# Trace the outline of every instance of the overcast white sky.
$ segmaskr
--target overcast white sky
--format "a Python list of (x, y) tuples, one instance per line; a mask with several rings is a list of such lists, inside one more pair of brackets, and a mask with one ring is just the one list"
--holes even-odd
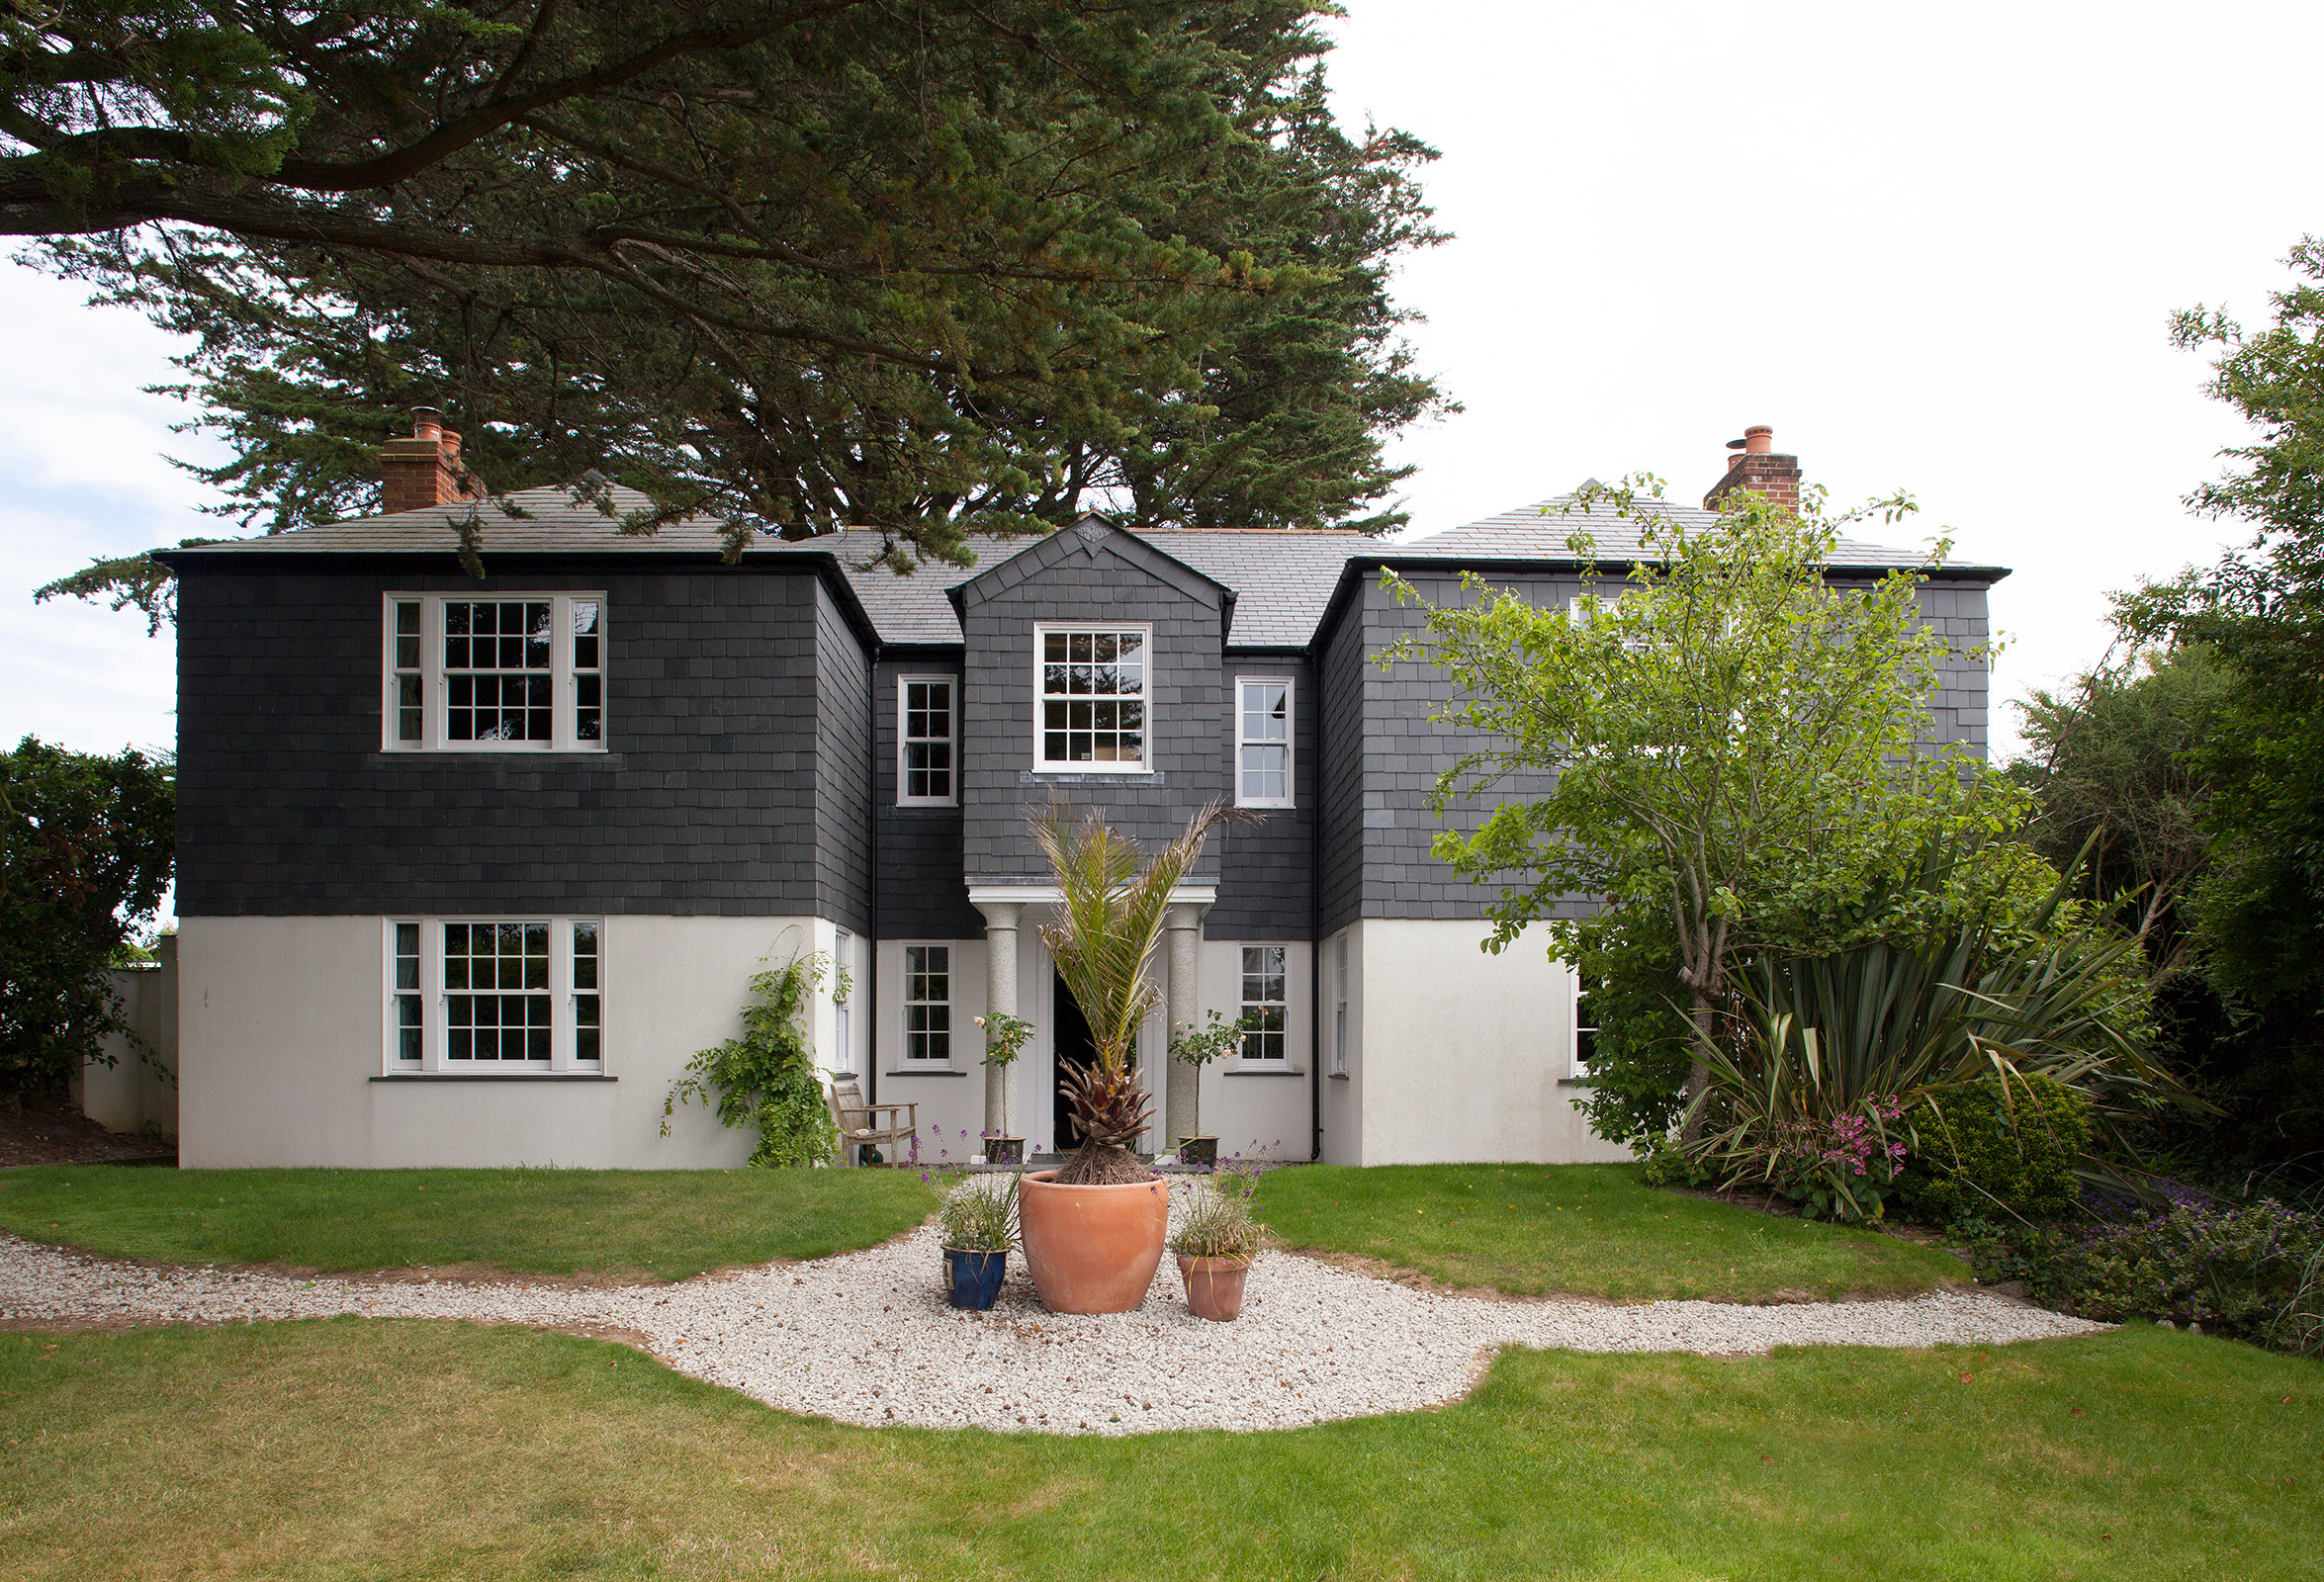
[[(2313, 102), (2324, 9), (2311, 4), (2163, 6), (1546, 5), (1494, 0), (1351, 0), (1331, 68), (1344, 120), (1403, 126), (1443, 150), (1426, 183), (1453, 240), (1408, 267), (1399, 294), (1430, 316), (1414, 333), (1423, 360), (1468, 410), (1399, 444), (1415, 527), (1447, 527), (1563, 490), (1583, 478), (1652, 470), (1691, 500), (1717, 480), (1724, 441), (1762, 421), (1838, 503), (1908, 487), (1924, 507), (1908, 543), (1950, 529), (1962, 556), (2016, 569), (1995, 592), (1995, 616), (2013, 641), (1995, 675), (1997, 701), (2072, 673), (2104, 648), (2104, 593), (2211, 557), (2241, 529), (2191, 519), (2179, 504), (2240, 428), (2202, 390), (2204, 365), (2166, 343), (2169, 310), (2205, 302), (2263, 318), (2289, 243), (2324, 222)], [(133, 615), (29, 600), (31, 587), (88, 561), (217, 529), (194, 514), (203, 492), (160, 458), (195, 451), (168, 427), (186, 413), (137, 388), (166, 377), (167, 341), (129, 313), (83, 308), (74, 289), (0, 265), (0, 741), (29, 732), (86, 750), (172, 741), (173, 650)]]

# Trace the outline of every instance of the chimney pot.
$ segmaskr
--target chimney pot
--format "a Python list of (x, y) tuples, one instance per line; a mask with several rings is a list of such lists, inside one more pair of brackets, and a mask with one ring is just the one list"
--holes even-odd
[(441, 431), (441, 410), (430, 405), (411, 408), (412, 426), (412, 436), (417, 439), (433, 439), (438, 437)]
[(1772, 427), (1768, 425), (1749, 425), (1744, 430), (1744, 453), (1750, 455), (1772, 454)]

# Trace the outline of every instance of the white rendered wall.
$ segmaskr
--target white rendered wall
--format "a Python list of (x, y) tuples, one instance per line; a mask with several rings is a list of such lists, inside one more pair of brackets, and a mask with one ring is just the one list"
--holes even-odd
[[(985, 941), (901, 938), (879, 941), (876, 1007), (877, 1091), (880, 1103), (917, 1103), (911, 1118), (919, 1130), (923, 1164), (957, 1164), (982, 1151), (984, 1091), (983, 1036), (974, 1019), (986, 1010)], [(904, 950), (907, 945), (943, 945), (950, 949), (952, 1059), (947, 1068), (906, 1067), (903, 1021)], [(1021, 1114), (1030, 1058), (1028, 1054), (1014, 1068)], [(871, 1066), (854, 1068), (868, 1076)]]
[[(1468, 1162), (1563, 1163), (1629, 1160), (1629, 1150), (1594, 1137), (1571, 1103), (1580, 1091), (1560, 1081), (1570, 1076), (1574, 978), (1570, 967), (1550, 958), (1538, 929), (1494, 957), (1477, 948), (1489, 929), (1475, 921), (1366, 920), (1354, 925), (1350, 970), (1362, 1011), (1347, 1081), (1326, 1086), (1350, 1091), (1335, 1101), (1327, 1093), (1326, 1159), (1362, 1165)], [(1334, 1119), (1355, 1136), (1334, 1136)]]
[[(1312, 1053), (1310, 947), (1305, 941), (1256, 940), (1204, 940), (1200, 952), (1200, 1008), (1232, 1021), (1241, 1015), (1241, 946), (1279, 943), (1286, 947), (1287, 1059), (1281, 1063), (1243, 1063), (1233, 1055), (1212, 1063), (1201, 1071), (1200, 1114), (1203, 1130), (1217, 1139), (1219, 1156), (1306, 1161), (1312, 1153), (1312, 1102), (1309, 1086)], [(1174, 1138), (1187, 1128), (1173, 1121), (1169, 1133)]]
[[(829, 947), (832, 926), (815, 919), (610, 917), (603, 919), (604, 1066), (611, 1083), (505, 1080), (371, 1081), (383, 1071), (386, 996), (381, 918), (185, 918), (179, 935), (180, 1160), (188, 1168), (316, 1165), (393, 1167), (550, 1165), (594, 1168), (732, 1168), (748, 1161), (750, 1135), (723, 1127), (699, 1104), (679, 1107), (666, 1139), (659, 1135), (666, 1093), (693, 1053), (737, 1034), (750, 977), (802, 948)], [(827, 1050), (833, 1018), (827, 993), (816, 1019)]]

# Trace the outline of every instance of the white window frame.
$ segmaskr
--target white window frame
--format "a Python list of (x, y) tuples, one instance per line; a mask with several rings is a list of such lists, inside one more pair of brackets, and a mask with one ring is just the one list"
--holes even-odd
[(1350, 1034), (1349, 957), (1349, 933), (1343, 930), (1333, 941), (1335, 988), (1333, 1039), (1330, 1075), (1343, 1078), (1348, 1075)]
[(1568, 1062), (1568, 1077), (1579, 1084), (1590, 1081), (1589, 1067), (1583, 1056), (1583, 1035), (1585, 1031), (1593, 1037), (1602, 1030), (1602, 1024), (1594, 1018), (1585, 1026), (1582, 1019), (1583, 1005), (1589, 997), (1584, 975), (1576, 967), (1571, 974), (1572, 992), (1569, 1010)]
[[(387, 752), (601, 753), (607, 750), (609, 708), (606, 680), (609, 673), (608, 600), (602, 590), (526, 590), (484, 593), (392, 591), (382, 595), (382, 750)], [(453, 741), (447, 737), (449, 694), (444, 668), (445, 607), (448, 603), (549, 602), (552, 606), (550, 659), (552, 734), (548, 743)], [(415, 743), (399, 740), (400, 677), (414, 671), (397, 666), (397, 611), (399, 605), (416, 602), (420, 609), (419, 663), (417, 670), (422, 692), (421, 740)], [(573, 619), (576, 604), (595, 604), (597, 663), (594, 669), (576, 669)], [(595, 675), (598, 688), (598, 737), (593, 742), (580, 739), (577, 720), (580, 679)]]
[(854, 994), (853, 935), (848, 929), (835, 930), (833, 951), (834, 977), (833, 995), (835, 1029), (836, 1070), (850, 1071), (855, 1069), (852, 1057), (852, 1013)]
[[(957, 968), (954, 964), (955, 947), (951, 941), (905, 941), (900, 953), (899, 1000), (899, 1041), (897, 1047), (898, 1073), (949, 1071), (956, 1068), (962, 1029), (955, 1014), (960, 1003), (956, 991)], [(946, 1007), (945, 1055), (939, 1058), (913, 1055), (911, 1013), (913, 1007), (939, 1005)], [(912, 982), (911, 951), (940, 949), (946, 952), (944, 971), (946, 995), (942, 1001), (911, 999)]]
[[(896, 805), (900, 807), (950, 807), (958, 804), (960, 765), (959, 726), (960, 720), (960, 677), (946, 672), (898, 674), (896, 697)], [(947, 730), (946, 744), (950, 748), (950, 766), (947, 772), (948, 792), (941, 796), (915, 796), (908, 794), (909, 747), (917, 742), (926, 743), (937, 739), (907, 737), (909, 688), (914, 684), (940, 683), (948, 687)]]
[[(1247, 1031), (1236, 1047), (1235, 1058), (1238, 1070), (1284, 1072), (1293, 1070), (1292, 1049), (1292, 961), (1289, 944), (1267, 941), (1251, 941), (1237, 944), (1236, 1014), (1238, 1019), (1257, 1006), (1278, 1006), (1282, 1012), (1282, 1055), (1253, 1057), (1247, 1053), (1249, 1039), (1260, 1034), (1256, 1031)], [(1282, 960), (1280, 975), (1284, 997), (1279, 1001), (1250, 1001), (1243, 998), (1245, 982), (1251, 977), (1245, 953), (1254, 950), (1280, 952)], [(1260, 976), (1266, 976), (1263, 965)]]
[[(613, 991), (604, 918), (598, 917), (553, 917), (513, 912), (492, 914), (424, 916), (399, 915), (383, 920), (383, 1076), (512, 1080), (605, 1075), (613, 1060), (603, 1008)], [(550, 930), (548, 996), (550, 1005), (551, 1056), (545, 1066), (529, 1061), (454, 1061), (448, 1058), (449, 995), (444, 982), (444, 929), (447, 924), (545, 923)], [(398, 986), (396, 974), (397, 926), (418, 927), (418, 986), (422, 1014), (421, 1058), (415, 1061), (401, 1058), (398, 996), (414, 992)], [(577, 924), (596, 927), (597, 987), (576, 991), (574, 979), (574, 931)], [(597, 998), (599, 1057), (593, 1061), (577, 1057), (577, 998), (583, 993)]]
[[(1234, 685), (1235, 753), (1233, 767), (1237, 806), (1249, 808), (1292, 808), (1296, 806), (1296, 684), (1290, 675), (1256, 674), (1237, 674)], [(1244, 705), (1244, 688), (1253, 685), (1281, 685), (1285, 691), (1284, 724), (1285, 734), (1280, 744), (1284, 751), (1285, 794), (1279, 798), (1254, 797), (1245, 791), (1243, 755), (1246, 746), (1279, 746), (1272, 738), (1246, 738), (1243, 726), (1248, 712)]]
[[(1033, 771), (1042, 774), (1153, 774), (1156, 716), (1154, 700), (1157, 691), (1153, 624), (1132, 622), (1036, 623), (1031, 646), (1031, 754)], [(1045, 683), (1043, 652), (1048, 635), (1115, 635), (1138, 633), (1145, 659), (1142, 666), (1141, 691), (1133, 697), (1142, 706), (1141, 758), (1138, 762), (1050, 760), (1043, 757)]]

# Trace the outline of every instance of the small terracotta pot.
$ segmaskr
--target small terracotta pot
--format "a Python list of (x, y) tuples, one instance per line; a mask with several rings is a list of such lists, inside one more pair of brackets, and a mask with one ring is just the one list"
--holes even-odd
[(1058, 1186), (1051, 1170), (1023, 1176), (1019, 1205), (1021, 1237), (1027, 1265), (1042, 1303), (1052, 1312), (1090, 1314), (1129, 1311), (1142, 1302), (1158, 1266), (1168, 1225), (1169, 1193), (1162, 1179), (1109, 1186)]
[(1200, 1318), (1214, 1321), (1230, 1321), (1240, 1315), (1250, 1258), (1214, 1258), (1182, 1255), (1176, 1256), (1191, 1310)]

